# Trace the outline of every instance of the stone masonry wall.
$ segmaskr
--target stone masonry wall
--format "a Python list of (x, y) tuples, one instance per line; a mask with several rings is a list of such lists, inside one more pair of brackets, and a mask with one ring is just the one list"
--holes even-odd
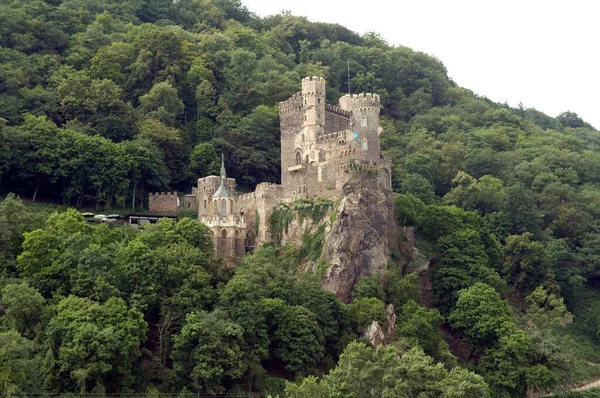
[(162, 215), (177, 215), (179, 210), (180, 202), (176, 192), (160, 192), (156, 193), (149, 193), (149, 211), (152, 213)]

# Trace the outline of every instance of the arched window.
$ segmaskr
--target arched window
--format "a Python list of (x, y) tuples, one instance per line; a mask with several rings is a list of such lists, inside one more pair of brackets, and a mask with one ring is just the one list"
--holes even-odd
[(213, 211), (215, 215), (218, 215), (219, 213), (218, 201), (216, 200), (214, 200), (213, 205)]
[(368, 150), (368, 142), (366, 138), (363, 138), (362, 141), (362, 150)]
[(230, 212), (233, 213), (234, 213), (235, 209), (234, 211), (234, 204), (233, 199), (230, 199)]
[(225, 199), (222, 199), (221, 204), (221, 217), (226, 217), (227, 211), (227, 203)]
[(227, 232), (224, 228), (221, 232), (221, 237), (223, 238), (227, 238)]
[(384, 169), (384, 170), (381, 171), (381, 181), (383, 185), (385, 188), (389, 188), (390, 187), (389, 182), (389, 175), (388, 171)]
[(317, 100), (318, 104), (322, 103), (321, 102), (321, 100), (319, 97)]
[(295, 164), (298, 165), (302, 164), (302, 153), (299, 151), (297, 151), (295, 157)]

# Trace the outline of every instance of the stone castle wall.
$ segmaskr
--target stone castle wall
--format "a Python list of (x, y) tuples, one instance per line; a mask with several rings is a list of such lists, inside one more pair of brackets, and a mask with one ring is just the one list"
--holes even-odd
[(160, 215), (177, 215), (179, 210), (180, 205), (180, 201), (178, 197), (176, 192), (160, 192), (156, 193), (149, 193), (149, 212)]
[(238, 208), (244, 215), (246, 219), (247, 229), (246, 235), (251, 243), (254, 243), (254, 247), (258, 247), (263, 244), (271, 241), (271, 234), (269, 222), (271, 216), (274, 210), (283, 199), (283, 190), (281, 185), (270, 183), (262, 183), (257, 185), (255, 192), (239, 195), (236, 198)]
[[(391, 187), (391, 162), (381, 155), (379, 137), (382, 131), (379, 125), (380, 99), (377, 94), (346, 95), (340, 98), (338, 106), (326, 104), (326, 81), (318, 77), (308, 77), (302, 80), (302, 90), (279, 104), (281, 139), (281, 185), (266, 183), (259, 184), (254, 192), (237, 195), (235, 179), (227, 178), (225, 183), (230, 195), (223, 195), (217, 202), (212, 197), (222, 183), (219, 175), (200, 178), (191, 195), (185, 195), (180, 202), (184, 209), (195, 207), (198, 211), (198, 219), (210, 226), (217, 254), (223, 256), (234, 255), (242, 257), (247, 248), (254, 249), (271, 240), (270, 217), (279, 204), (302, 198), (319, 197), (333, 199), (339, 198), (347, 182), (357, 175), (379, 180), (385, 189)], [(180, 204), (176, 194), (156, 194), (150, 196), (150, 211), (163, 214), (176, 214)], [(225, 203), (227, 216), (219, 216)]]

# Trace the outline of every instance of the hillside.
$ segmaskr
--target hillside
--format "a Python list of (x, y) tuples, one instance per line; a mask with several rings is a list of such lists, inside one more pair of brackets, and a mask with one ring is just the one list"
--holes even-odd
[[(291, 397), (363, 396), (367, 390), (374, 396), (486, 397), (524, 396), (529, 391), (563, 389), (600, 376), (600, 228), (600, 133), (571, 111), (552, 118), (532, 108), (512, 108), (478, 96), (451, 81), (441, 60), (408, 48), (391, 46), (376, 34), (358, 35), (343, 26), (313, 22), (286, 13), (259, 19), (236, 0), (7, 0), (0, 3), (0, 196), (0, 212), (0, 392), (17, 396), (36, 393), (159, 394), (270, 394)], [(335, 239), (353, 240), (341, 221), (328, 214), (342, 232), (325, 242), (323, 230), (297, 246), (274, 243), (247, 257), (239, 269), (214, 257), (207, 227), (190, 219), (160, 223), (144, 232), (86, 224), (78, 212), (64, 209), (54, 214), (25, 205), (13, 195), (80, 208), (145, 210), (149, 191), (188, 191), (198, 178), (218, 173), (221, 152), (241, 191), (251, 191), (259, 182), (280, 182), (280, 138), (278, 103), (299, 91), (304, 76), (323, 76), (327, 81), (327, 103), (335, 103), (344, 92), (377, 92), (381, 99), (382, 149), (392, 158), (397, 224), (415, 232), (414, 255), (392, 251), (385, 273), (359, 279), (345, 305), (320, 287), (322, 263), (339, 247)], [(372, 350), (360, 337), (373, 320), (383, 325), (391, 344)], [(308, 261), (315, 261), (317, 272), (299, 272)], [(428, 264), (430, 268), (419, 276), (405, 271)], [(364, 380), (353, 377), (356, 368), (366, 373)], [(352, 265), (356, 253), (341, 253)], [(400, 256), (410, 261), (398, 267)]]

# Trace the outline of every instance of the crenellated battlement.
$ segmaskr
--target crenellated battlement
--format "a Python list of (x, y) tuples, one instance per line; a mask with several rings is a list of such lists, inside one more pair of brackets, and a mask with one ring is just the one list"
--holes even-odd
[(317, 136), (317, 143), (322, 143), (332, 141), (336, 141), (340, 139), (345, 139), (347, 131), (348, 130), (341, 130), (343, 131), (339, 131), (328, 133), (318, 133)]
[(336, 114), (344, 117), (348, 117), (348, 119), (351, 115), (351, 112), (345, 110), (337, 106), (326, 104), (325, 107), (326, 112), (328, 112)]
[(278, 184), (268, 182), (264, 182), (256, 185), (255, 196), (257, 198), (269, 199), (272, 198), (278, 198), (282, 196), (283, 190), (282, 186)]
[(177, 192), (152, 192), (148, 194), (150, 195), (148, 196), (177, 196)]
[(310, 76), (302, 79), (302, 88), (307, 87), (311, 85), (315, 85), (317, 84), (325, 86), (326, 82), (324, 78), (316, 76), (312, 76), (311, 78)]
[(239, 201), (246, 202), (255, 200), (255, 193), (253, 192), (250, 193), (240, 194), (235, 198)]
[(367, 108), (371, 109), (374, 108), (379, 109), (380, 105), (380, 97), (378, 94), (366, 93), (362, 93), (358, 94), (349, 94), (345, 95), (339, 99), (339, 107), (346, 111), (351, 112), (360, 108)]
[(279, 103), (279, 111), (280, 115), (283, 115), (292, 112), (298, 111), (302, 111), (303, 109), (302, 92), (298, 92), (291, 97), (287, 100)]

